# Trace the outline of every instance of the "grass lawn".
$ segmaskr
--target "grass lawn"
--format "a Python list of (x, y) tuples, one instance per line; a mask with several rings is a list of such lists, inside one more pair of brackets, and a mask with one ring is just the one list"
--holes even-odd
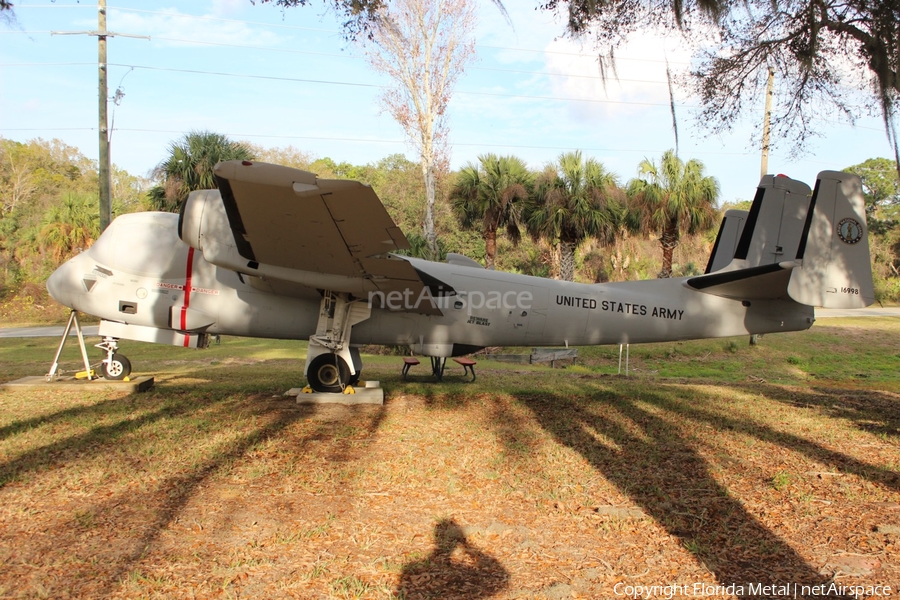
[[(121, 342), (137, 374), (153, 374), (158, 385), (149, 392), (0, 390), (0, 597), (561, 598), (614, 598), (628, 586), (677, 585), (674, 596), (731, 598), (750, 595), (752, 584), (891, 586), (895, 596), (900, 585), (900, 319), (821, 319), (809, 332), (764, 336), (755, 347), (745, 338), (631, 346), (631, 377), (617, 376), (618, 347), (581, 348), (577, 365), (562, 369), (501, 363), (478, 357), (476, 384), (463, 382), (462, 368), (450, 362), (445, 383), (428, 382), (426, 360), (402, 383), (399, 356), (364, 356), (364, 378), (380, 380), (387, 394), (384, 406), (298, 406), (281, 393), (301, 384), (305, 343), (228, 338), (204, 351)], [(58, 339), (0, 339), (0, 382), (47, 372)], [(62, 368), (79, 369), (78, 353), (70, 342)]]

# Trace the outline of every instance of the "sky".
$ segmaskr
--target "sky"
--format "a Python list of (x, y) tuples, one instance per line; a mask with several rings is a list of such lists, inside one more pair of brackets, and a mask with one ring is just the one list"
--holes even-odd
[[(119, 103), (110, 103), (112, 163), (134, 174), (146, 176), (165, 157), (169, 144), (191, 130), (209, 130), (265, 147), (292, 146), (316, 157), (357, 164), (371, 163), (396, 152), (418, 160), (402, 129), (380, 108), (378, 97), (391, 80), (369, 68), (360, 49), (342, 38), (339, 19), (314, 0), (311, 7), (284, 10), (249, 0), (194, 0), (150, 2), (109, 0), (107, 29), (117, 35), (108, 39), (109, 96), (121, 89)], [(486, 152), (517, 155), (538, 170), (563, 152), (577, 150), (598, 159), (624, 183), (636, 175), (641, 159), (656, 159), (675, 146), (665, 68), (667, 60), (676, 75), (689, 69), (691, 53), (680, 41), (645, 31), (616, 53), (618, 81), (602, 83), (592, 43), (565, 38), (562, 18), (537, 8), (537, 0), (505, 2), (512, 23), (507, 22), (490, 0), (478, 0), (477, 57), (458, 82), (450, 106), (451, 168), (459, 168)], [(97, 29), (97, 5), (69, 0), (15, 2), (16, 25), (0, 25), (0, 136), (17, 141), (58, 138), (96, 160), (98, 153), (97, 38), (84, 33)], [(675, 89), (680, 157), (699, 159), (721, 184), (721, 203), (752, 199), (760, 174), (760, 151), (751, 136), (762, 120), (763, 102), (728, 135), (713, 135), (695, 124), (697, 99)], [(820, 123), (821, 136), (808, 141), (800, 157), (791, 158), (792, 140), (774, 140), (768, 172), (783, 173), (812, 185), (819, 170), (838, 170), (873, 157), (892, 155), (879, 117), (859, 119), (854, 126), (842, 122)]]

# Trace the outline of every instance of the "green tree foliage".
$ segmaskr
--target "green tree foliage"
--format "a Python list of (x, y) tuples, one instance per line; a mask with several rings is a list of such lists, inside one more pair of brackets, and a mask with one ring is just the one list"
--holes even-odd
[(161, 182), (149, 191), (149, 201), (152, 209), (177, 213), (191, 191), (217, 188), (214, 173), (214, 166), (219, 162), (229, 160), (250, 160), (255, 158), (250, 149), (242, 143), (233, 141), (224, 135), (207, 131), (193, 131), (169, 145), (168, 156), (155, 168), (154, 175)]
[(542, 238), (559, 246), (559, 275), (562, 280), (574, 281), (575, 255), (576, 247), (589, 236), (611, 242), (615, 235), (615, 220), (613, 208), (620, 193), (616, 177), (605, 169), (601, 163), (592, 158), (584, 159), (580, 151), (560, 154), (555, 164), (549, 166), (536, 178), (533, 195), (526, 211), (527, 229), (533, 238)]
[(885, 158), (871, 158), (859, 164), (845, 168), (844, 170), (859, 175), (862, 181), (864, 195), (866, 202), (866, 210), (868, 218), (885, 219), (896, 219), (900, 210), (900, 179), (895, 161)]
[(485, 266), (492, 270), (495, 266), (498, 229), (504, 228), (514, 244), (519, 242), (522, 206), (529, 197), (534, 178), (520, 158), (513, 156), (499, 156), (492, 154), (479, 155), (479, 165), (468, 163), (458, 174), (450, 192), (451, 205), (464, 228), (471, 228), (478, 224), (485, 243)]
[[(64, 259), (96, 239), (97, 191), (96, 165), (77, 150), (58, 141), (14, 142), (0, 138), (0, 259), (0, 293), (22, 288), (41, 290), (43, 280)], [(528, 235), (517, 246), (509, 235), (497, 235), (496, 268), (538, 276), (558, 275), (564, 217), (572, 211), (564, 200), (573, 196), (582, 199), (573, 205), (590, 208), (599, 229), (589, 224), (575, 228), (584, 233), (586, 242), (573, 244), (580, 248), (578, 261), (573, 260), (573, 276), (582, 281), (622, 280), (651, 277), (660, 271), (660, 257), (654, 241), (627, 235), (643, 222), (636, 218), (647, 214), (628, 210), (615, 181), (595, 161), (581, 159), (579, 153), (570, 153), (567, 161), (559, 160), (543, 174), (528, 174), (543, 186), (525, 203), (531, 216), (545, 208), (547, 199), (558, 203), (551, 219), (544, 219), (547, 233), (535, 241)], [(250, 149), (262, 159), (306, 169), (328, 178), (353, 178), (372, 186), (413, 246), (410, 255), (426, 256), (422, 227), (425, 193), (419, 165), (399, 153), (361, 166), (318, 157), (302, 150), (291, 148)], [(485, 261), (487, 250), (480, 221), (473, 212), (475, 229), (464, 229), (449, 199), (463, 172), (452, 173), (437, 190), (436, 221), (441, 261), (448, 252), (456, 252)], [(900, 229), (871, 226), (870, 237), (878, 298), (900, 300)], [(861, 173), (872, 201), (882, 207), (870, 223), (889, 223), (887, 209), (896, 206), (896, 194), (882, 180), (891, 181), (891, 161), (872, 159), (849, 169)], [(147, 207), (147, 181), (113, 167), (114, 213), (119, 214)], [(710, 243), (703, 234), (680, 239), (671, 268), (674, 273), (688, 274), (707, 261)], [(535, 234), (535, 226), (522, 216), (530, 234)], [(606, 252), (605, 245), (614, 244), (615, 248)], [(869, 166), (878, 177), (866, 173)], [(589, 182), (606, 182), (598, 187)]]
[(884, 158), (870, 158), (862, 163), (842, 169), (860, 175), (865, 200), (876, 297), (877, 301), (900, 301), (900, 182), (895, 161)]
[(0, 138), (0, 232), (0, 293), (30, 281), (41, 281), (53, 266), (53, 261), (45, 256), (40, 247), (39, 234), (44, 214), (57, 202), (64, 192), (85, 193), (97, 193), (98, 185), (96, 165), (74, 148), (58, 140), (47, 140), (38, 139), (25, 143)]
[(715, 39), (714, 46), (701, 52), (691, 78), (704, 106), (698, 121), (716, 130), (729, 129), (742, 114), (757, 109), (765, 88), (768, 67), (774, 68), (780, 81), (773, 116), (773, 136), (788, 139), (796, 149), (803, 145), (796, 143), (825, 125), (815, 117), (833, 118), (835, 111), (853, 117), (874, 109), (881, 112), (897, 153), (895, 131), (896, 103), (900, 95), (900, 2), (893, 1), (841, 0), (619, 0), (546, 0), (542, 6), (549, 10), (565, 9), (568, 14), (567, 30), (572, 36), (593, 35), (602, 52), (608, 56), (631, 35), (649, 27), (681, 31), (687, 39)]
[[(68, 252), (64, 247), (58, 253), (55, 246), (46, 246), (42, 233), (49, 213), (63, 211), (64, 204), (73, 202), (72, 197), (80, 198), (75, 204), (87, 205), (87, 199), (93, 197), (94, 212), (99, 216), (98, 197), (98, 177), (96, 163), (83, 155), (79, 150), (60, 141), (36, 139), (25, 143), (0, 138), (0, 293), (29, 282), (41, 282)], [(115, 214), (142, 209), (145, 203), (147, 181), (112, 166), (113, 209)], [(97, 235), (91, 234), (79, 239), (80, 233), (70, 232), (75, 239), (70, 248), (86, 247)]]
[(309, 166), (314, 162), (315, 158), (311, 153), (298, 149), (291, 145), (284, 147), (267, 148), (244, 141), (242, 143), (257, 160), (264, 162), (286, 166), (303, 170), (316, 172)]
[(431, 251), (425, 238), (421, 234), (415, 233), (410, 233), (406, 236), (411, 248), (398, 251), (397, 254), (428, 260), (435, 260), (444, 261), (448, 252), (446, 245), (439, 237), (438, 242), (438, 258), (432, 257)]
[(671, 277), (674, 250), (678, 246), (682, 234), (694, 234), (703, 232), (713, 227), (717, 215), (715, 207), (719, 194), (719, 185), (716, 178), (704, 175), (704, 166), (700, 161), (692, 160), (685, 163), (670, 150), (664, 153), (659, 164), (646, 158), (638, 166), (639, 177), (630, 181), (627, 187), (630, 210), (638, 216), (641, 230), (647, 233), (656, 233), (660, 235), (660, 242), (663, 252), (662, 269), (658, 277)]
[(99, 198), (97, 194), (70, 191), (64, 193), (58, 202), (52, 205), (43, 217), (38, 237), (40, 248), (49, 253), (56, 265), (92, 245), (100, 235)]

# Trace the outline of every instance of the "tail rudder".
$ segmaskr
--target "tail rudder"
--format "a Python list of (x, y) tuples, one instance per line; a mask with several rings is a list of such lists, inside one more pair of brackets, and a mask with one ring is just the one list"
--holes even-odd
[(705, 272), (707, 274), (721, 270), (728, 266), (733, 260), (735, 251), (749, 213), (747, 210), (731, 209), (726, 211), (715, 241)]
[(749, 212), (733, 210), (727, 211), (708, 266), (707, 274), (719, 270), (735, 270), (777, 264), (786, 260), (792, 260), (799, 246), (810, 200), (810, 188), (804, 183), (782, 175), (764, 175), (761, 180)]
[(875, 299), (861, 181), (857, 175), (833, 171), (823, 171), (818, 175), (796, 256), (800, 268), (793, 269), (788, 287), (788, 295), (799, 303), (817, 307), (838, 308), (862, 308), (873, 303)]

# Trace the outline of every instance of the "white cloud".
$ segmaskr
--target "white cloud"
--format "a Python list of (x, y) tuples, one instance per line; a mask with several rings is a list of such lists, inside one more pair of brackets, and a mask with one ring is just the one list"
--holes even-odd
[[(628, 44), (615, 51), (615, 75), (607, 71), (605, 84), (600, 69), (597, 51), (577, 41), (566, 39), (555, 40), (545, 48), (545, 69), (551, 74), (550, 79), (555, 95), (571, 98), (579, 101), (570, 103), (570, 109), (581, 117), (592, 120), (626, 116), (635, 116), (650, 110), (668, 110), (669, 96), (666, 72), (667, 59), (674, 78), (687, 72), (691, 52), (678, 40), (668, 39), (652, 31), (645, 31), (631, 39)], [(684, 102), (683, 94), (675, 89), (676, 103)]]
[(245, 0), (212, 0), (212, 13), (217, 16), (222, 17), (226, 17), (241, 14), (246, 7), (247, 3)]
[[(508, 23), (494, 3), (490, 0), (481, 0), (478, 13), (479, 20), (475, 35), (479, 45), (479, 53), (489, 52), (493, 60), (507, 65), (537, 63), (543, 59), (538, 49), (563, 32), (563, 26), (550, 12), (537, 10), (529, 3), (505, 1), (504, 5), (508, 13)], [(535, 51), (521, 51), (526, 48), (530, 48)]]
[(153, 39), (174, 46), (191, 46), (192, 42), (219, 43), (259, 46), (276, 46), (281, 40), (280, 36), (259, 26), (219, 17), (220, 11), (234, 6), (236, 0), (218, 0), (214, 5), (214, 14), (194, 15), (186, 14), (175, 8), (159, 8), (154, 11), (137, 11), (110, 9), (109, 29), (137, 35), (148, 35)]

